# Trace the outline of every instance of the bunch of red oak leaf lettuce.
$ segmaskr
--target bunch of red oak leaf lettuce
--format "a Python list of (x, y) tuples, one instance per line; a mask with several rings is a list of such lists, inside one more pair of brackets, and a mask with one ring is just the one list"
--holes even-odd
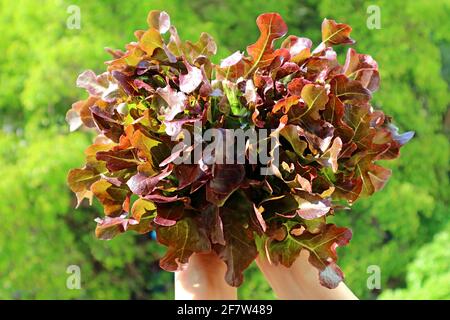
[[(128, 230), (144, 233), (155, 231), (159, 242), (167, 247), (167, 254), (159, 261), (162, 268), (169, 271), (179, 270), (194, 253), (214, 252), (227, 264), (226, 281), (233, 286), (239, 286), (243, 280), (243, 272), (260, 252), (272, 263), (290, 267), (303, 249), (309, 251), (309, 262), (318, 269), (321, 283), (328, 288), (335, 288), (344, 277), (337, 264), (336, 246), (346, 245), (352, 237), (351, 230), (327, 222), (327, 217), (364, 196), (369, 196), (383, 187), (391, 174), (390, 170), (375, 164), (377, 160), (397, 159), (400, 147), (412, 138), (412, 133), (399, 134), (390, 117), (370, 105), (371, 94), (378, 89), (380, 80), (377, 64), (371, 57), (349, 48), (344, 65), (339, 64), (333, 46), (355, 43), (350, 37), (351, 27), (325, 18), (322, 24), (322, 41), (313, 51), (311, 40), (290, 35), (275, 49), (273, 41), (287, 35), (287, 26), (278, 13), (261, 14), (256, 21), (260, 34), (257, 41), (247, 47), (247, 55), (238, 51), (216, 65), (210, 61), (218, 48), (208, 33), (202, 33), (198, 42), (182, 41), (166, 12), (153, 11), (148, 14), (148, 30), (135, 31), (137, 41), (128, 44), (125, 51), (107, 49), (114, 58), (107, 63), (107, 72), (97, 75), (89, 70), (78, 76), (77, 85), (87, 90), (90, 97), (74, 104), (66, 115), (72, 131), (81, 126), (97, 129), (98, 134), (93, 144), (86, 149), (86, 163), (83, 168), (70, 170), (68, 183), (80, 203), (95, 196), (103, 206), (105, 217), (97, 220), (96, 236), (101, 239), (109, 239)], [(207, 164), (204, 159), (191, 163), (174, 163), (172, 150), (179, 142), (182, 129), (192, 132), (194, 123), (200, 123), (203, 129), (272, 129), (277, 135), (278, 164)], [(261, 175), (261, 166), (272, 167), (274, 175)]]

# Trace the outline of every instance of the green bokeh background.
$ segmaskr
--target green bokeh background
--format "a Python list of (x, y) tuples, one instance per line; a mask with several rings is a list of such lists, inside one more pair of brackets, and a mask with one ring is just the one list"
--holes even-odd
[[(121, 48), (134, 39), (132, 31), (146, 27), (147, 12), (152, 9), (166, 10), (184, 39), (196, 40), (202, 30), (213, 35), (220, 48), (215, 62), (255, 41), (258, 35), (255, 20), (259, 13), (277, 11), (286, 19), (290, 34), (309, 37), (318, 45), (320, 41), (320, 23), (325, 17), (349, 24), (353, 27), (352, 37), (357, 40), (356, 50), (370, 54), (378, 61), (382, 78), (381, 90), (374, 95), (374, 107), (380, 107), (393, 117), (402, 131), (415, 130), (417, 136), (404, 148), (400, 159), (386, 164), (393, 169), (393, 177), (383, 191), (354, 205), (351, 211), (338, 213), (335, 223), (353, 227), (354, 237), (349, 246), (340, 250), (340, 264), (346, 275), (346, 282), (359, 297), (365, 299), (450, 299), (450, 263), (449, 180), (448, 175), (449, 153), (450, 11), (450, 0), (381, 1), (345, 0), (265, 0), (189, 0), (127, 0), (66, 1), (62, 0), (0, 0), (0, 299), (173, 299), (173, 275), (160, 270), (157, 261), (165, 250), (147, 235), (126, 234), (107, 242), (96, 240), (93, 234), (96, 217), (101, 215), (101, 209), (97, 203), (74, 210), (74, 199), (65, 182), (68, 169), (82, 166), (84, 149), (89, 145), (93, 135), (87, 132), (69, 133), (63, 117), (71, 103), (87, 95), (75, 86), (76, 76), (87, 68), (101, 73), (109, 56), (103, 51), (104, 47)], [(243, 299), (270, 299), (274, 297), (261, 274), (253, 265), (246, 273), (246, 279), (238, 294)], [(68, 265), (78, 265), (81, 270), (81, 290), (69, 290), (66, 286)], [(378, 5), (381, 15), (381, 28), (371, 30), (366, 26), (368, 5)], [(69, 5), (78, 5), (81, 11), (81, 28), (72, 30), (66, 27)], [(368, 266), (379, 266), (381, 273), (381, 289), (370, 290), (367, 286)], [(345, 51), (341, 49), (337, 51), (344, 59)]]

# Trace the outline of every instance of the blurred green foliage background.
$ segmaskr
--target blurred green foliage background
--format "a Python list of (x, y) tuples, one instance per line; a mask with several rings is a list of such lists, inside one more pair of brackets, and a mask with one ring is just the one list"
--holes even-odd
[[(284, 17), (290, 28), (289, 33), (309, 37), (318, 45), (320, 41), (320, 23), (325, 16), (353, 26), (352, 38), (357, 39), (356, 50), (372, 55), (379, 63), (382, 79), (381, 90), (375, 94), (374, 104), (393, 116), (400, 130), (416, 130), (416, 137), (403, 149), (401, 158), (388, 164), (395, 173), (383, 192), (354, 204), (353, 210), (338, 213), (336, 223), (353, 227), (354, 237), (349, 246), (340, 251), (340, 263), (346, 275), (346, 282), (360, 298), (450, 299), (450, 228), (448, 204), (450, 187), (448, 179), (450, 116), (448, 110), (450, 99), (450, 0), (383, 1), (338, 0), (228, 0), (127, 0), (70, 1), (62, 0), (0, 0), (0, 272), (0, 299), (102, 299), (150, 299), (173, 298), (173, 275), (159, 270), (157, 260), (165, 250), (147, 236), (125, 234), (109, 242), (96, 240), (93, 233), (95, 226), (94, 218), (101, 215), (99, 204), (74, 210), (74, 197), (66, 186), (67, 170), (83, 165), (83, 151), (93, 136), (87, 132), (69, 133), (63, 117), (72, 102), (85, 97), (85, 93), (74, 85), (77, 75), (87, 68), (101, 73), (109, 56), (103, 51), (104, 47), (121, 48), (134, 39), (133, 31), (146, 27), (147, 12), (152, 9), (167, 10), (183, 39), (195, 40), (202, 30), (214, 35), (219, 47), (217, 61), (255, 41), (258, 35), (255, 20), (259, 13), (277, 11)], [(238, 292), (242, 299), (275, 298), (263, 278), (254, 266), (246, 272), (246, 281)], [(82, 290), (66, 289), (67, 269), (69, 265), (81, 266)], [(370, 29), (366, 26), (368, 5), (379, 5), (381, 16), (381, 29)], [(69, 5), (78, 5), (81, 11), (81, 28), (70, 30), (66, 25)], [(381, 269), (381, 290), (367, 288), (368, 268), (373, 264)]]

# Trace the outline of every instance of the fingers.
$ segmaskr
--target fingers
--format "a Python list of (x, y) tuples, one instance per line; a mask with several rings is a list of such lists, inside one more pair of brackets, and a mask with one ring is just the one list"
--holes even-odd
[(226, 268), (225, 263), (219, 259), (215, 253), (210, 253), (206, 254), (193, 254), (190, 258), (186, 269), (175, 273), (175, 300), (233, 300), (237, 299), (237, 289), (228, 285), (224, 279)]
[(358, 299), (342, 281), (336, 289), (329, 289), (322, 286), (319, 281), (317, 269), (308, 262), (309, 253), (304, 249), (298, 258), (289, 269), (281, 265), (276, 266), (271, 264), (265, 257), (259, 256), (256, 261), (258, 266), (265, 276), (278, 298), (289, 300), (303, 299), (307, 300), (311, 299), (336, 300), (353, 300)]

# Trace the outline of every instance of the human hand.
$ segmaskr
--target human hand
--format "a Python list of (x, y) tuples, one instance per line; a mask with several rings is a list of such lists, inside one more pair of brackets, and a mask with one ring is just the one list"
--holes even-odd
[[(277, 266), (271, 264), (266, 258), (261, 256), (256, 259), (256, 263), (270, 285), (279, 299), (293, 300), (314, 299), (337, 300), (353, 300), (358, 299), (342, 281), (336, 289), (329, 289), (322, 286), (319, 282), (317, 271), (307, 260), (309, 255), (306, 251), (302, 251), (299, 257), (289, 269), (281, 265)], [(195, 254), (190, 258), (189, 263), (186, 269), (175, 273), (175, 299), (212, 300), (232, 300), (237, 299), (237, 289), (228, 285), (224, 279), (226, 268), (225, 263), (218, 258), (213, 252), (206, 254)]]
[(193, 254), (190, 258), (186, 269), (175, 273), (175, 300), (233, 300), (237, 299), (237, 288), (229, 286), (224, 279), (226, 268), (225, 264), (214, 252), (203, 254)]

